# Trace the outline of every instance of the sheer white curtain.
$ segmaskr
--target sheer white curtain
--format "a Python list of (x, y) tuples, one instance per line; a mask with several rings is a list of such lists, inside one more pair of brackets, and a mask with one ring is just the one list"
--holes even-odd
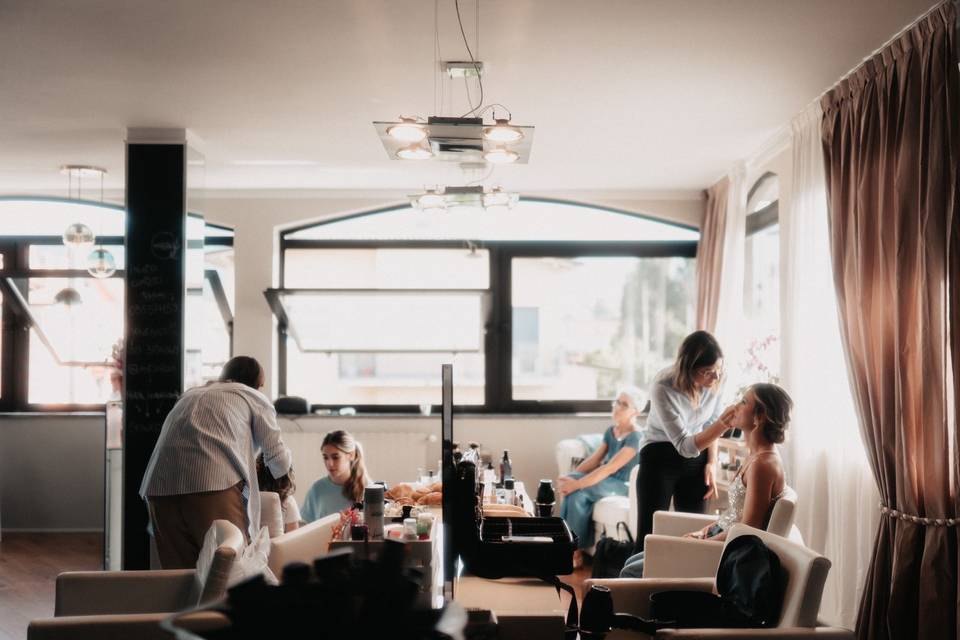
[(830, 255), (826, 190), (820, 130), (822, 111), (816, 104), (792, 122), (793, 168), (788, 206), (781, 209), (782, 259), (782, 381), (796, 403), (788, 442), (784, 447), (789, 482), (799, 493), (797, 524), (807, 545), (832, 561), (821, 608), (822, 619), (853, 629), (877, 530), (879, 494), (868, 466), (853, 403), (841, 341)]
[(724, 352), (728, 377), (724, 394), (731, 400), (742, 381), (736, 378), (737, 372), (736, 362), (744, 354), (745, 340), (743, 329), (743, 294), (746, 221), (746, 166), (741, 161), (733, 167), (727, 177), (729, 183), (727, 197), (726, 223), (724, 229), (724, 240), (715, 334)]

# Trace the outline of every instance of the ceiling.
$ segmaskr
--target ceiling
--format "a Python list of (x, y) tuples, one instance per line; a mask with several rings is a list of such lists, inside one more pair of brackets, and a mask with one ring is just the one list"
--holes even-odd
[[(106, 166), (108, 189), (123, 187), (123, 139), (125, 127), (187, 128), (201, 140), (208, 191), (246, 189), (417, 189), (426, 184), (456, 183), (481, 177), (448, 164), (389, 161), (371, 123), (404, 115), (461, 115), (468, 109), (463, 81), (441, 80), (434, 67), (435, 6), (440, 59), (466, 60), (452, 0), (282, 0), (270, 3), (259, 0), (0, 0), (0, 193), (65, 192), (67, 179), (56, 170), (64, 162)], [(685, 191), (708, 187), (736, 160), (747, 157), (844, 73), (931, 6), (934, 0), (745, 0), (569, 1), (479, 0), (479, 57), (486, 65), (484, 103), (500, 102), (512, 111), (515, 123), (537, 127), (529, 165), (498, 167), (487, 182), (525, 191), (582, 190)], [(476, 46), (476, 1), (460, 0), (464, 27), (471, 46)]]

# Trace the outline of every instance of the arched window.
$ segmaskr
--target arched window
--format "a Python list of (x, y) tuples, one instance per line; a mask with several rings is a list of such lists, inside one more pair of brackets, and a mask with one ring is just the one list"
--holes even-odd
[(756, 181), (748, 193), (744, 265), (744, 318), (747, 329), (747, 365), (751, 379), (776, 381), (779, 377), (780, 297), (779, 176), (767, 171)]
[[(10, 411), (98, 409), (110, 399), (118, 399), (121, 391), (120, 361), (123, 356), (125, 276), (125, 212), (122, 207), (96, 202), (39, 197), (1, 197), (0, 202), (0, 313), (3, 329), (0, 339), (0, 408)], [(187, 287), (187, 313), (190, 318), (202, 318), (202, 322), (187, 323), (186, 381), (189, 387), (215, 374), (229, 356), (233, 285), (232, 230), (206, 224), (198, 215), (188, 216)], [(94, 278), (87, 270), (89, 253), (99, 246), (107, 250), (115, 260), (117, 271), (107, 278)], [(63, 232), (73, 223), (83, 223), (95, 235), (95, 244), (65, 245)]]
[(415, 411), (440, 402), (440, 364), (453, 362), (457, 405), (476, 411), (607, 411), (618, 384), (646, 385), (657, 371), (672, 360), (680, 341), (693, 326), (694, 258), (699, 235), (697, 230), (622, 211), (549, 200), (521, 200), (512, 210), (488, 211), (466, 208), (434, 214), (406, 207), (378, 210), (295, 229), (282, 234), (282, 288), (266, 292), (280, 325), (280, 392), (305, 397), (316, 405), (335, 410), (349, 405), (361, 411)]

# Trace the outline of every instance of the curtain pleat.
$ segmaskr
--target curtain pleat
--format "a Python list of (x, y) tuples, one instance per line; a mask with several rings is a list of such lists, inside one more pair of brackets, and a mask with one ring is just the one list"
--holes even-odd
[(699, 243), (696, 267), (697, 287), (697, 296), (696, 319), (698, 329), (715, 332), (717, 323), (720, 295), (722, 268), (724, 257), (729, 179), (725, 178), (706, 190), (706, 206)]

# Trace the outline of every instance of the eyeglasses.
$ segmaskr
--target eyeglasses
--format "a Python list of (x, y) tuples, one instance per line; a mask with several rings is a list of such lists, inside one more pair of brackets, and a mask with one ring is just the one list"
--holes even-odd
[(628, 402), (620, 400), (615, 400), (612, 404), (612, 408), (615, 409), (621, 408), (622, 409), (627, 409), (631, 408), (631, 404)]
[(700, 369), (695, 372), (695, 376), (702, 378), (714, 379), (718, 379), (722, 377), (723, 373), (723, 367), (710, 367)]

